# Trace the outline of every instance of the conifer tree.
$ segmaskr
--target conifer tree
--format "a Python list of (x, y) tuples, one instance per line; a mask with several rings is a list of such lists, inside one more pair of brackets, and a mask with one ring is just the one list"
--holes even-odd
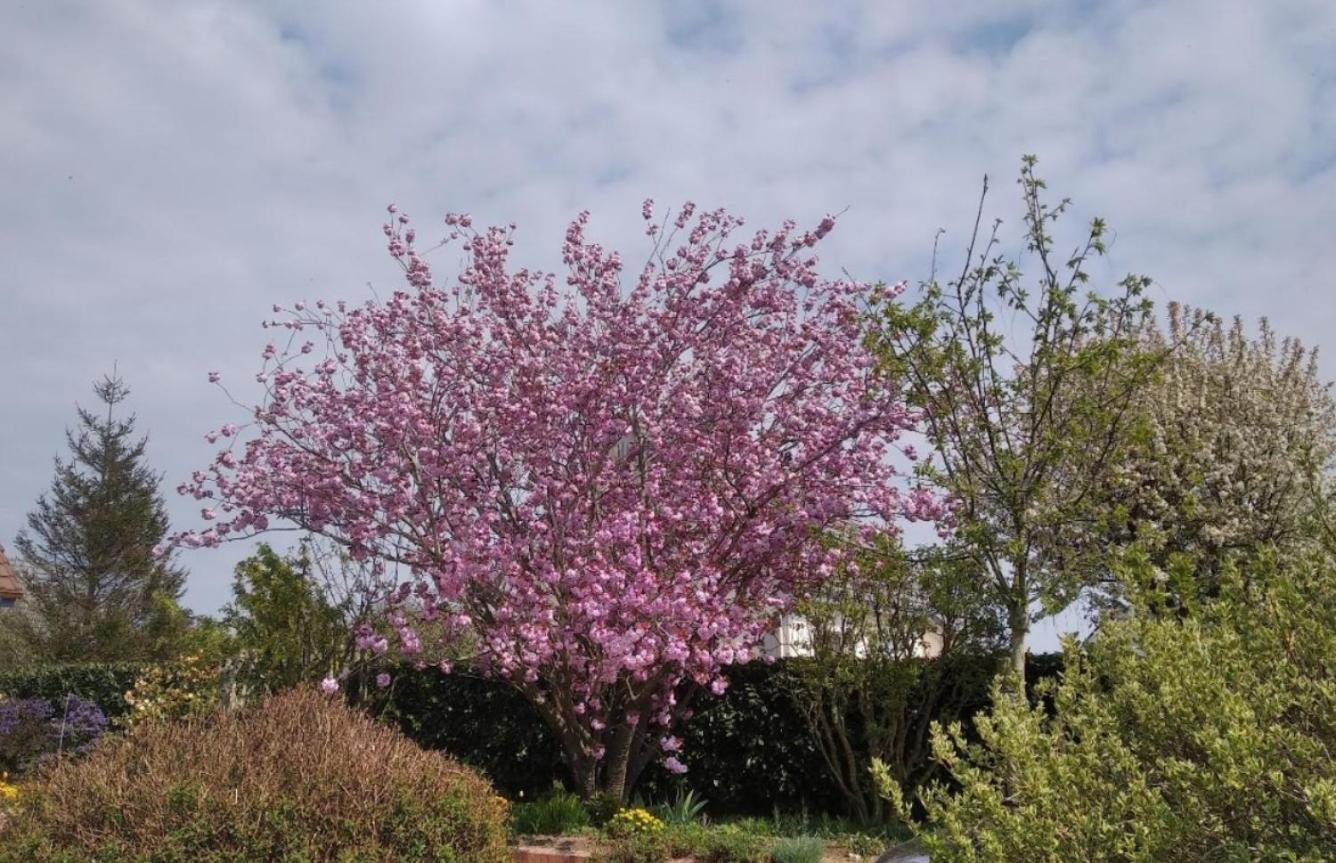
[(135, 437), (135, 416), (118, 417), (118, 410), (129, 394), (129, 388), (114, 373), (93, 386), (105, 410), (78, 409), (79, 428), (66, 434), (70, 453), (69, 460), (55, 459), (55, 475), (49, 492), (41, 496), (16, 541), (31, 613), (19, 623), (37, 654), (52, 660), (75, 661), (147, 658), (168, 648), (153, 636), (158, 616), (175, 607), (184, 587), (185, 572), (169, 559), (155, 557), (154, 550), (170, 529), (159, 485), (161, 477), (146, 464), (146, 437)]

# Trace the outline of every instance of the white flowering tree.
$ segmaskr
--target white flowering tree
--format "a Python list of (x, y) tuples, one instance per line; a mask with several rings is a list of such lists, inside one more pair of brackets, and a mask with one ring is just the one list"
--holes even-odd
[[(1329, 387), (1320, 377), (1316, 353), (1292, 338), (1279, 339), (1265, 319), (1250, 338), (1240, 318), (1228, 324), (1202, 311), (1170, 304), (1165, 327), (1149, 327), (1142, 338), (1147, 351), (1164, 353), (1156, 376), (1143, 388), (1136, 401), (1140, 426), (1127, 453), (1114, 464), (1104, 502), (1108, 524), (1107, 544), (1117, 553), (1132, 551), (1146, 556), (1156, 579), (1177, 582), (1172, 592), (1181, 602), (1189, 592), (1213, 594), (1224, 562), (1267, 546), (1290, 547), (1304, 536), (1303, 522), (1336, 452), (1336, 413)], [(1116, 601), (1117, 589), (1105, 595)]]

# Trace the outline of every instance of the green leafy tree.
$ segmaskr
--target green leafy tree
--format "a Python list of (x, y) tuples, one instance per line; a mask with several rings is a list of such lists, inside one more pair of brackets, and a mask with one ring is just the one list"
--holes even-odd
[(164, 625), (162, 617), (182, 595), (186, 573), (169, 558), (154, 555), (170, 529), (159, 487), (160, 477), (146, 463), (146, 438), (136, 438), (134, 415), (122, 419), (116, 413), (130, 393), (120, 377), (105, 377), (93, 387), (105, 410), (101, 412), (78, 408), (79, 428), (66, 434), (71, 458), (57, 461), (50, 491), (40, 498), (15, 542), (26, 590), (25, 603), (28, 613), (14, 621), (37, 656), (56, 661), (113, 660), (155, 658), (171, 654), (176, 648), (155, 637)]
[(907, 555), (896, 538), (888, 536), (861, 553), (853, 565), (843, 567), (797, 608), (812, 655), (790, 661), (786, 678), (828, 772), (842, 794), (851, 815), (866, 825), (885, 820), (884, 802), (866, 767), (877, 758), (901, 787), (911, 788), (926, 780), (935, 768), (929, 752), (931, 722), (958, 718), (995, 672), (1004, 629), (990, 594), (968, 557), (934, 549), (914, 557)]
[[(1048, 693), (1052, 703), (1029, 706), (1020, 699), (998, 698), (992, 713), (975, 718), (978, 742), (967, 740), (958, 725), (938, 730), (933, 745), (956, 787), (934, 784), (920, 795), (927, 814), (921, 837), (934, 863), (1071, 860), (1158, 863), (1213, 861), (1323, 861), (1336, 859), (1336, 694), (1332, 676), (1336, 648), (1336, 562), (1326, 550), (1282, 562), (1269, 553), (1222, 572), (1218, 597), (1181, 617), (1143, 612), (1165, 600), (1163, 596), (1137, 596), (1143, 613), (1107, 624), (1086, 648), (1068, 643), (1065, 679)], [(882, 770), (882, 786), (905, 814), (907, 801)]]
[(224, 610), (222, 621), (231, 630), (236, 657), (235, 675), (245, 688), (272, 693), (301, 683), (317, 680), (344, 667), (351, 645), (351, 624), (345, 617), (345, 609), (330, 600), (316, 576), (312, 558), (305, 550), (292, 558), (280, 555), (267, 545), (262, 543), (255, 554), (237, 565), (233, 587), (234, 600)]
[(1156, 361), (1137, 342), (1151, 309), (1142, 295), (1149, 279), (1128, 275), (1110, 297), (1087, 290), (1091, 260), (1105, 254), (1105, 223), (1095, 218), (1081, 243), (1069, 255), (1060, 255), (1050, 234), (1069, 201), (1051, 207), (1044, 198), (1045, 183), (1034, 174), (1035, 158), (1026, 156), (1019, 180), (1025, 209), (1026, 249), (1038, 285), (1026, 288), (1021, 264), (999, 254), (998, 220), (985, 238), (980, 232), (987, 181), (962, 271), (944, 286), (933, 277), (923, 285), (920, 299), (906, 306), (887, 290), (875, 310), (885, 326), (876, 335), (887, 380), (904, 383), (908, 400), (923, 411), (924, 428), (937, 456), (923, 464), (922, 472), (955, 496), (960, 545), (992, 588), (1007, 617), (1012, 668), (1023, 675), (1026, 639), (1036, 606), (1049, 614), (1065, 607), (1100, 577), (1100, 555), (1090, 553), (1095, 492), (1104, 485), (1130, 431), (1133, 398)]

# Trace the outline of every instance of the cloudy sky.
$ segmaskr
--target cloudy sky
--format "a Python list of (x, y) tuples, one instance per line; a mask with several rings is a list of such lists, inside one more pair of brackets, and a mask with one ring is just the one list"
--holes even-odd
[[(520, 226), (517, 258), (534, 266), (554, 266), (563, 224), (582, 208), (594, 212), (594, 234), (635, 256), (641, 199), (730, 207), (756, 225), (847, 210), (822, 255), (829, 267), (869, 279), (923, 278), (936, 229), (945, 227), (944, 253), (959, 252), (984, 173), (993, 178), (992, 213), (1018, 221), (1013, 181), (1021, 154), (1037, 153), (1051, 188), (1074, 199), (1077, 220), (1103, 214), (1117, 232), (1106, 277), (1132, 270), (1154, 276), (1156, 300), (1182, 299), (1227, 313), (1270, 317), (1280, 332), (1328, 344), (1336, 316), (1330, 260), (1336, 241), (1336, 3), (1324, 0), (1178, 2), (562, 3), (487, 2), (295, 3), (7, 0), (0, 9), (0, 541), (9, 546), (49, 476), (77, 403), (91, 403), (90, 382), (117, 363), (157, 465), (172, 487), (210, 455), (201, 434), (239, 414), (205, 378), (211, 368), (238, 382), (253, 376), (265, 338), (257, 325), (272, 303), (323, 297), (355, 300), (398, 282), (378, 228), (391, 200), (427, 226), (449, 209)], [(248, 549), (190, 552), (188, 605), (212, 612), (228, 597), (231, 565)], [(170, 495), (176, 526), (196, 525), (196, 507)], [(1040, 627), (1041, 642), (1072, 619)]]

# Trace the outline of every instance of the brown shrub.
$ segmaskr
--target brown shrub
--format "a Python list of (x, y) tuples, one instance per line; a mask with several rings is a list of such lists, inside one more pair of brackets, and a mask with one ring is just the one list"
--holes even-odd
[(295, 691), (246, 709), (183, 722), (146, 724), (103, 744), (84, 762), (57, 765), (26, 787), (20, 810), (0, 844), (0, 861), (127, 863), (181, 861), (269, 861), (363, 863), (426, 861), (505, 861), (506, 804), (478, 774), (439, 754), (424, 751), (397, 733), (313, 691)]

